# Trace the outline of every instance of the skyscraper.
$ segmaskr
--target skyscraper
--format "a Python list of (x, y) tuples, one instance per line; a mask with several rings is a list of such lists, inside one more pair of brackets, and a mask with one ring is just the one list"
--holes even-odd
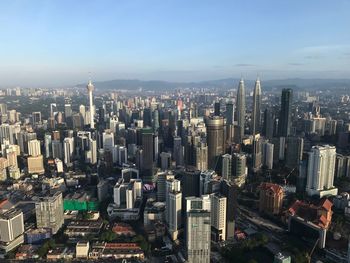
[(68, 167), (71, 166), (72, 166), (73, 157), (74, 149), (74, 139), (72, 138), (66, 137), (63, 142), (64, 158), (64, 162)]
[(154, 145), (153, 141), (154, 141), (152, 128), (148, 127), (149, 128), (144, 128), (141, 130), (142, 152), (142, 165), (141, 170), (142, 178), (145, 183), (149, 183), (153, 182), (153, 163), (154, 149)]
[(209, 195), (205, 195), (200, 198), (196, 197), (190, 197), (186, 198), (186, 213), (187, 217), (186, 226), (186, 237), (187, 259), (189, 263), (210, 263), (211, 234), (211, 228), (210, 199)]
[(260, 132), (261, 124), (261, 87), (259, 78), (258, 78), (255, 83), (255, 86), (253, 96), (253, 105), (252, 124), (252, 134), (255, 135), (255, 134)]
[(336, 156), (336, 148), (333, 146), (326, 145), (324, 146), (313, 146), (309, 154), (307, 172), (307, 181), (306, 190), (309, 196), (317, 195), (321, 198), (326, 195), (336, 195), (338, 191), (333, 185), (335, 168)]
[(286, 137), (290, 135), (291, 124), (292, 120), (291, 121), (292, 109), (292, 98), (293, 94), (292, 89), (288, 88), (289, 89), (284, 89), (282, 90), (281, 101), (281, 105), (279, 121), (279, 136), (281, 136)]
[(286, 138), (286, 167), (292, 169), (296, 167), (299, 167), (303, 152), (304, 143), (304, 139), (300, 137), (292, 137), (290, 136)]
[(93, 129), (94, 129), (94, 112), (93, 97), (94, 85), (93, 85), (91, 80), (89, 80), (89, 82), (87, 86), (88, 93), (89, 97), (89, 102), (90, 122), (90, 128)]
[(245, 91), (244, 82), (242, 78), (239, 83), (239, 85), (237, 95), (237, 105), (236, 109), (237, 115), (237, 120), (239, 128), (239, 133), (238, 138), (239, 136), (239, 141), (242, 141), (243, 135), (244, 137), (245, 123), (246, 108), (245, 97)]
[(214, 116), (206, 119), (207, 134), (208, 156), (208, 168), (211, 169), (215, 170), (218, 166), (219, 160), (225, 149), (224, 142), (225, 144), (224, 129), (224, 117)]
[(166, 181), (166, 219), (168, 226), (169, 233), (173, 240), (176, 240), (178, 236), (178, 230), (179, 230), (181, 226), (181, 222), (182, 214), (181, 216), (182, 204), (182, 195), (180, 187), (180, 181), (175, 179), (170, 179)]
[(211, 221), (213, 237), (214, 241), (217, 242), (221, 241), (226, 240), (226, 212), (227, 198), (223, 196), (220, 194), (211, 194)]

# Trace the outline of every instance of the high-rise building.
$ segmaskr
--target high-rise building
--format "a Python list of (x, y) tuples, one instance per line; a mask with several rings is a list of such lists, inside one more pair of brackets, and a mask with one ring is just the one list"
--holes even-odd
[(239, 83), (239, 85), (237, 95), (237, 108), (236, 106), (237, 120), (239, 129), (239, 133), (238, 135), (239, 141), (242, 141), (244, 135), (245, 125), (246, 106), (245, 99), (245, 91), (244, 82), (242, 78)]
[(51, 229), (52, 233), (55, 235), (62, 226), (64, 222), (64, 216), (62, 192), (57, 192), (50, 196), (42, 197), (36, 202), (35, 206), (36, 216), (37, 228), (47, 228)]
[(284, 89), (282, 90), (281, 101), (281, 105), (279, 121), (278, 125), (279, 131), (279, 135), (285, 137), (289, 136), (290, 134), (291, 127), (292, 121), (292, 104), (293, 94), (292, 89), (287, 88), (289, 89)]
[(211, 207), (209, 194), (201, 197), (190, 197), (186, 198), (186, 219), (186, 238), (187, 260), (190, 263), (210, 263), (211, 236), (211, 215), (210, 211)]
[(264, 112), (264, 121), (263, 130), (263, 134), (267, 139), (271, 139), (274, 137), (275, 121), (275, 114), (272, 108), (271, 107), (267, 107)]
[(262, 183), (259, 188), (260, 190), (259, 197), (260, 195), (259, 207), (259, 211), (268, 214), (272, 215), (276, 215), (280, 213), (281, 211), (284, 193), (283, 192), (283, 188), (280, 186), (276, 184), (270, 183)]
[(30, 156), (35, 156), (33, 157), (40, 155), (41, 155), (41, 150), (40, 141), (36, 139), (28, 141), (28, 152)]
[(307, 172), (307, 179), (306, 192), (311, 196), (316, 195), (321, 198), (326, 195), (337, 195), (338, 189), (334, 187), (333, 183), (334, 181), (335, 168), (336, 156), (336, 148), (333, 146), (325, 145), (323, 146), (313, 146), (309, 154)]
[(218, 101), (217, 100), (214, 104), (214, 116), (220, 116), (220, 102)]
[(58, 140), (52, 140), (52, 156), (54, 159), (57, 158), (62, 160), (63, 156), (62, 143)]
[(44, 140), (45, 152), (45, 157), (48, 158), (52, 156), (52, 138), (51, 134), (45, 134)]
[(246, 155), (239, 153), (233, 153), (232, 156), (232, 177), (228, 179), (233, 182), (236, 186), (240, 187), (244, 185), (248, 174), (247, 161)]
[(262, 148), (263, 164), (266, 168), (271, 170), (273, 167), (273, 161), (274, 155), (273, 157), (274, 151), (274, 144), (270, 143), (266, 141), (262, 143)]
[(23, 237), (24, 229), (24, 225), (23, 212), (19, 210), (15, 209), (12, 209), (0, 214), (0, 248), (6, 253), (12, 250), (16, 247), (24, 242), (24, 235)]
[(94, 111), (93, 96), (94, 86), (91, 81), (90, 79), (89, 82), (87, 86), (88, 93), (89, 97), (89, 105), (90, 121), (90, 128), (93, 129), (94, 129)]
[(261, 136), (256, 136), (253, 140), (253, 154), (252, 156), (253, 160), (252, 167), (254, 172), (256, 172), (261, 169), (262, 163), (262, 138), (259, 137)]
[(226, 154), (222, 156), (222, 172), (221, 174), (224, 179), (228, 180), (232, 175), (232, 155), (230, 154)]
[(184, 162), (184, 158), (182, 142), (181, 137), (177, 136), (174, 137), (173, 146), (173, 157), (175, 161), (177, 167), (178, 166), (183, 166)]
[(203, 171), (204, 171), (208, 169), (208, 146), (203, 141), (196, 146), (195, 147), (195, 152), (194, 150), (195, 158), (195, 165), (198, 170)]
[(227, 198), (223, 196), (220, 194), (211, 194), (211, 219), (212, 231), (213, 241), (218, 242), (226, 240), (226, 220)]
[(181, 220), (182, 218), (181, 212), (182, 208), (182, 195), (180, 185), (180, 181), (175, 179), (170, 179), (166, 181), (166, 221), (168, 225), (168, 229), (169, 233), (173, 240), (176, 240), (178, 237), (178, 232), (181, 226), (182, 222)]
[(105, 150), (112, 151), (115, 143), (114, 140), (114, 133), (110, 130), (105, 130), (105, 132), (103, 132), (102, 137), (103, 149)]
[(3, 242), (11, 242), (18, 237), (24, 233), (24, 225), (23, 212), (20, 210), (15, 209), (11, 209), (1, 214), (0, 215), (0, 241)]
[(217, 169), (220, 159), (220, 157), (224, 154), (225, 148), (224, 124), (224, 117), (214, 116), (206, 119), (207, 134), (208, 156), (208, 168), (213, 170)]
[(230, 100), (231, 101), (227, 102), (226, 107), (226, 124), (229, 125), (233, 125), (234, 121), (234, 109), (233, 102)]
[(33, 174), (44, 174), (45, 170), (44, 171), (43, 156), (41, 155), (37, 155), (39, 156), (31, 156), (27, 158), (28, 169), (28, 173)]
[(162, 152), (160, 155), (161, 164), (161, 168), (163, 171), (168, 170), (171, 166), (171, 153), (166, 152)]
[(261, 86), (259, 78), (258, 78), (255, 83), (255, 86), (253, 96), (253, 105), (252, 124), (252, 133), (254, 137), (257, 133), (260, 133), (261, 123)]
[(142, 157), (142, 163), (141, 172), (144, 183), (149, 183), (153, 182), (153, 167), (154, 145), (153, 140), (154, 140), (153, 136), (153, 132), (152, 128), (146, 127), (148, 128), (142, 128), (141, 133), (142, 148), (143, 152)]
[(303, 138), (297, 137), (292, 137), (290, 136), (286, 138), (286, 167), (293, 169), (296, 167), (299, 167), (300, 162), (302, 159), (304, 141)]
[(166, 200), (167, 190), (166, 186), (168, 180), (176, 178), (174, 176), (174, 175), (168, 172), (160, 172), (156, 174), (157, 178), (157, 201), (162, 202), (163, 202)]
[(68, 167), (71, 166), (72, 166), (73, 157), (74, 149), (74, 139), (72, 138), (66, 137), (63, 142), (64, 156), (64, 162)]

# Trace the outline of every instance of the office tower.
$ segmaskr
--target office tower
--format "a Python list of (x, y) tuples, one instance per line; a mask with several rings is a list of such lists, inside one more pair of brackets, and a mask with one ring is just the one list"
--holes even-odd
[(67, 118), (70, 118), (72, 115), (72, 108), (71, 104), (65, 104), (64, 109), (65, 117), (67, 122)]
[(16, 209), (11, 209), (5, 212), (0, 213), (0, 242), (3, 244), (0, 244), (1, 248), (4, 250), (5, 254), (24, 242), (24, 238), (23, 236), (24, 230), (24, 226), (23, 211)]
[(199, 187), (199, 196), (206, 194), (208, 194), (215, 193), (220, 191), (220, 181), (216, 172), (212, 170), (208, 170), (201, 172), (200, 176)]
[(28, 172), (28, 173), (33, 174), (44, 174), (45, 170), (44, 171), (43, 156), (41, 155), (37, 155), (39, 156), (31, 156), (27, 158)]
[(154, 144), (153, 139), (154, 141), (152, 128), (147, 127), (149, 128), (142, 128), (141, 133), (141, 140), (143, 153), (142, 156), (142, 163), (141, 172), (144, 183), (152, 183), (153, 181), (153, 165), (154, 147), (153, 149)]
[(262, 151), (263, 165), (268, 169), (272, 169), (273, 167), (274, 149), (274, 144), (270, 143), (267, 141), (266, 141), (262, 143)]
[(259, 188), (260, 189), (259, 198), (260, 196), (259, 205), (259, 211), (267, 214), (274, 215), (278, 215), (281, 211), (284, 193), (282, 187), (276, 184), (270, 183), (262, 183)]
[(235, 218), (238, 213), (238, 205), (237, 200), (238, 190), (236, 185), (231, 181), (226, 180), (222, 180), (221, 185), (221, 194), (227, 198), (226, 213), (226, 239), (228, 239), (234, 237), (235, 233)]
[(42, 119), (41, 121), (41, 112), (34, 112), (32, 113), (33, 123), (35, 125), (41, 123)]
[(7, 111), (7, 105), (5, 103), (1, 103), (0, 106), (0, 113), (3, 114), (7, 114), (8, 109)]
[(94, 129), (94, 111), (93, 96), (94, 86), (91, 81), (90, 79), (89, 82), (87, 86), (88, 93), (89, 97), (89, 104), (90, 120), (90, 128), (93, 129)]
[(45, 134), (44, 140), (45, 152), (45, 157), (48, 158), (52, 156), (52, 147), (51, 142), (52, 144), (52, 138), (51, 134)]
[(211, 224), (213, 229), (212, 234), (214, 242), (218, 242), (226, 240), (226, 218), (227, 202), (227, 198), (221, 195), (221, 194), (215, 193), (217, 194), (211, 194)]
[(234, 153), (233, 155), (232, 153), (232, 177), (228, 179), (233, 182), (237, 187), (240, 187), (244, 185), (245, 183), (248, 172), (248, 170), (246, 162), (246, 155), (238, 153)]
[(208, 168), (208, 146), (203, 141), (196, 146), (195, 147), (195, 153), (194, 151), (195, 157), (195, 165), (198, 170), (203, 171), (207, 170)]
[(36, 139), (28, 141), (28, 152), (30, 156), (36, 156), (41, 155), (41, 152), (40, 141)]
[(151, 108), (145, 108), (143, 111), (143, 123), (145, 127), (152, 127), (152, 112)]
[(153, 131), (156, 132), (158, 131), (159, 127), (159, 110), (157, 109), (156, 108), (153, 112), (153, 124), (152, 122), (153, 126), (151, 127), (153, 127)]
[(65, 138), (63, 142), (64, 158), (64, 162), (68, 167), (72, 166), (73, 157), (74, 149), (74, 139), (72, 138), (67, 138), (69, 137)]
[(55, 140), (60, 140), (61, 134), (60, 136), (60, 131), (53, 131), (52, 134), (52, 139)]
[(256, 172), (261, 169), (262, 163), (262, 139), (258, 136), (253, 139), (253, 163), (252, 167), (254, 172)]
[(112, 151), (115, 143), (114, 140), (114, 133), (110, 130), (105, 130), (102, 135), (102, 141), (103, 149), (106, 151)]
[(200, 192), (199, 188), (200, 180), (200, 172), (199, 170), (191, 169), (191, 167), (190, 167), (185, 170), (181, 172), (182, 177), (181, 178), (182, 192), (184, 197), (195, 196), (199, 196)]
[(59, 140), (52, 140), (52, 156), (54, 159), (57, 158), (62, 160), (63, 155), (62, 144)]
[(257, 133), (260, 133), (261, 123), (261, 86), (259, 78), (258, 78), (255, 83), (255, 86), (253, 94), (253, 103), (252, 122), (252, 133), (254, 137)]
[(200, 198), (196, 197), (190, 197), (186, 198), (186, 219), (186, 238), (187, 260), (190, 263), (210, 263), (211, 234), (211, 228), (210, 197), (207, 195)]
[(245, 99), (245, 93), (244, 82), (242, 78), (239, 83), (239, 85), (237, 95), (237, 104), (236, 109), (238, 126), (239, 128), (239, 132), (238, 136), (240, 143), (242, 140), (244, 135), (245, 125), (246, 106)]
[(214, 116), (220, 116), (220, 102), (216, 101), (214, 104)]
[(234, 109), (233, 102), (230, 100), (231, 101), (227, 102), (226, 107), (226, 124), (229, 125), (233, 125), (234, 121)]
[(83, 123), (83, 119), (80, 113), (74, 113), (72, 116), (72, 125), (73, 129), (80, 129), (84, 126)]
[(222, 156), (222, 170), (221, 175), (223, 178), (224, 179), (229, 180), (230, 177), (231, 179), (232, 173), (232, 155), (230, 154), (226, 154)]
[(163, 152), (160, 154), (161, 164), (161, 168), (163, 171), (168, 170), (171, 166), (171, 153)]
[(224, 128), (224, 117), (214, 116), (212, 117), (208, 117), (206, 120), (207, 135), (208, 155), (208, 168), (214, 170), (218, 168), (216, 167), (219, 167), (218, 163), (220, 158), (224, 153), (225, 148), (224, 143), (225, 143)]
[(157, 201), (162, 202), (166, 201), (167, 189), (166, 187), (167, 183), (168, 180), (173, 179), (175, 178), (173, 174), (166, 172), (160, 172), (156, 174), (157, 178)]
[(333, 185), (336, 157), (336, 148), (333, 146), (326, 145), (322, 146), (313, 146), (309, 154), (307, 172), (307, 179), (306, 192), (311, 196), (316, 195), (321, 198), (326, 195), (336, 195), (338, 191)]
[(272, 108), (271, 107), (267, 107), (264, 112), (264, 121), (263, 130), (263, 134), (267, 139), (271, 139), (274, 137), (275, 119), (275, 114)]
[(292, 137), (290, 136), (286, 138), (286, 159), (286, 165), (289, 169), (293, 169), (297, 167), (299, 167), (300, 162), (302, 158), (304, 141), (303, 138), (297, 137)]
[(182, 207), (182, 195), (180, 185), (180, 181), (175, 179), (170, 179), (166, 181), (166, 221), (168, 226), (168, 230), (170, 235), (173, 240), (176, 240), (178, 237), (178, 232), (180, 228), (182, 223), (181, 221), (182, 215), (181, 217)]
[(35, 204), (36, 220), (37, 228), (47, 228), (51, 229), (52, 233), (55, 235), (62, 226), (64, 222), (64, 216), (62, 192), (57, 192), (54, 194), (49, 196), (41, 197), (39, 199)]
[(174, 137), (173, 148), (173, 157), (176, 164), (176, 166), (183, 166), (184, 164), (184, 158), (182, 142), (181, 137), (177, 136)]
[(279, 121), (279, 135), (285, 137), (289, 136), (290, 134), (292, 119), (292, 100), (293, 94), (292, 89), (284, 89), (282, 90), (281, 101), (281, 105)]

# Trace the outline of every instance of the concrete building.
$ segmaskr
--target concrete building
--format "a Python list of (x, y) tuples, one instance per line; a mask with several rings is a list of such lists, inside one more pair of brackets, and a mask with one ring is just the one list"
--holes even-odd
[(44, 174), (45, 170), (44, 171), (43, 156), (41, 155), (37, 156), (31, 156), (27, 158), (28, 168), (28, 173), (33, 174)]
[(259, 203), (259, 210), (260, 212), (272, 215), (278, 215), (281, 211), (284, 194), (283, 189), (282, 187), (276, 184), (268, 183), (262, 183), (259, 188), (260, 190), (260, 195), (259, 193), (260, 198)]
[(211, 194), (211, 215), (212, 235), (212, 239), (213, 241), (218, 242), (226, 240), (226, 220), (227, 198), (219, 194)]
[(306, 190), (307, 194), (311, 196), (316, 195), (321, 198), (327, 195), (337, 195), (338, 190), (333, 186), (335, 172), (336, 154), (336, 148), (333, 146), (326, 145), (322, 146), (313, 146), (309, 154), (307, 172), (307, 181)]
[(34, 156), (35, 157), (41, 155), (41, 150), (40, 141), (36, 139), (28, 141), (28, 153), (30, 156)]
[(225, 146), (224, 125), (224, 117), (214, 116), (212, 117), (208, 117), (206, 120), (207, 135), (208, 155), (208, 168), (214, 170), (218, 168), (219, 166), (220, 157), (222, 156), (225, 150)]
[(181, 213), (182, 207), (182, 195), (180, 185), (180, 181), (175, 179), (170, 179), (166, 181), (166, 220), (168, 227), (168, 231), (172, 239), (175, 240), (178, 238), (179, 231), (181, 227), (182, 223), (182, 217)]
[(24, 225), (23, 212), (19, 210), (15, 209), (12, 209), (0, 214), (0, 248), (4, 250), (5, 253), (13, 249), (24, 242), (24, 235), (23, 237), (24, 229)]
[(211, 215), (210, 211), (211, 207), (209, 194), (200, 198), (196, 197), (190, 197), (186, 198), (186, 208), (186, 238), (187, 260), (190, 263), (210, 263), (211, 236)]
[(41, 197), (39, 199), (35, 205), (37, 228), (47, 228), (51, 229), (53, 234), (56, 234), (62, 226), (64, 222), (64, 216), (62, 192), (57, 192), (51, 196)]

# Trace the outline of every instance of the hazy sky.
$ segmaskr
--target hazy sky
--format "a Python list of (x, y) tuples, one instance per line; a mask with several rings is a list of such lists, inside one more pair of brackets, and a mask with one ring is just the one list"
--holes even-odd
[(72, 84), (85, 82), (90, 72), (94, 80), (103, 80), (121, 78), (157, 79), (175, 81), (190, 81), (242, 76), (253, 79), (259, 73), (264, 79), (294, 77), (350, 77), (350, 0), (233, 0), (229, 1), (219, 0), (155, 0), (115, 0), (111, 1), (45, 0), (26, 1), (22, 0), (1, 0), (0, 5), (0, 86), (9, 85), (47, 85), (51, 86)]

